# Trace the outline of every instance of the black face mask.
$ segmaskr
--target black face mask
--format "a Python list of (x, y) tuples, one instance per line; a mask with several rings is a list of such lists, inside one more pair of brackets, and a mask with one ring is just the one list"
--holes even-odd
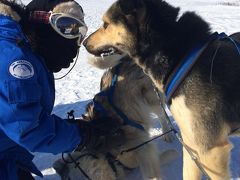
[[(25, 31), (27, 35), (33, 34), (33, 37), (29, 37), (31, 38), (33, 50), (37, 53), (43, 58), (48, 69), (52, 72), (59, 72), (63, 68), (68, 68), (71, 62), (72, 63), (78, 52), (79, 47), (77, 44), (77, 39), (67, 39), (56, 33), (53, 29), (49, 24), (36, 23), (30, 22), (26, 22), (28, 23), (24, 23)], [(31, 11), (38, 10), (48, 11), (52, 10), (55, 6), (61, 2), (66, 2), (72, 0), (32, 0), (27, 6), (27, 11)]]
[(48, 69), (52, 72), (58, 72), (63, 68), (68, 68), (73, 61), (77, 54), (79, 47), (77, 44), (77, 38), (75, 39), (66, 39), (62, 37), (52, 30), (51, 33), (47, 33), (43, 34), (43, 33), (36, 34), (37, 37), (34, 39), (36, 39), (34, 50), (41, 56), (42, 56)]

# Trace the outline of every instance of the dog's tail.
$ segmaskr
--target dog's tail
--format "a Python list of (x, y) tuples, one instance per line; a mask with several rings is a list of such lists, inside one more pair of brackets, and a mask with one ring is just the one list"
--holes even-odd
[(127, 55), (124, 54), (117, 54), (113, 55), (101, 57), (98, 57), (91, 55), (88, 57), (88, 63), (100, 69), (105, 69), (113, 67), (117, 65), (121, 62), (121, 59), (125, 56)]

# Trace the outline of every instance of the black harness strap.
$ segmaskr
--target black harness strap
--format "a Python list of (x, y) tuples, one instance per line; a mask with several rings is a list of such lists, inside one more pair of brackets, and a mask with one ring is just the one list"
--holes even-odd
[(84, 157), (86, 156), (90, 156), (96, 159), (98, 159), (98, 157), (90, 153), (86, 153), (79, 156), (78, 156), (77, 160), (76, 158), (75, 160), (69, 152), (68, 155), (71, 160), (72, 161), (67, 161), (64, 157), (64, 153), (62, 153), (62, 160), (65, 162), (63, 163), (70, 164), (74, 163), (75, 165), (74, 169), (75, 168), (78, 168), (82, 174), (83, 174), (86, 179), (91, 180), (91, 179), (87, 174), (81, 167), (79, 162), (77, 161)]
[(106, 158), (107, 159), (110, 166), (115, 173), (117, 177), (117, 174), (118, 176), (117, 171), (116, 164), (119, 165), (125, 169), (129, 171), (130, 171), (134, 168), (130, 168), (126, 166), (121, 162), (118, 160), (117, 159), (117, 158), (110, 153), (107, 153)]
[(126, 153), (132, 151), (133, 151), (147, 144), (152, 141), (161, 137), (171, 132), (176, 132), (176, 130), (174, 129), (169, 129), (171, 130), (167, 131), (164, 133), (160, 135), (156, 136), (153, 138), (138, 145), (128, 149), (124, 150), (122, 150), (120, 154)]

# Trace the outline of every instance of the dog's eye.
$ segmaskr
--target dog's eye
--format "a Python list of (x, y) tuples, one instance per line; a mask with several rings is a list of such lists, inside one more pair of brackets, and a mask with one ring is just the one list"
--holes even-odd
[(105, 22), (103, 25), (103, 28), (106, 29), (107, 28), (109, 24)]

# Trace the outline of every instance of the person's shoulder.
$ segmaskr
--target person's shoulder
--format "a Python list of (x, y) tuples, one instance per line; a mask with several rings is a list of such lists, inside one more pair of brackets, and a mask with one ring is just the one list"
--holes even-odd
[(16, 44), (9, 42), (2, 43), (4, 42), (0, 43), (0, 71), (2, 75), (2, 77), (6, 77), (5, 78), (13, 76), (17, 78), (27, 78), (34, 75), (34, 72), (36, 72), (35, 67), (34, 58), (29, 55), (32, 53), (26, 52), (25, 48), (22, 48)]
[(12, 60), (22, 58), (28, 58), (26, 57), (25, 57), (25, 53), (23, 49), (23, 48), (20, 47), (16, 42), (12, 41), (0, 41), (0, 58), (2, 59), (2, 63), (6, 63)]

